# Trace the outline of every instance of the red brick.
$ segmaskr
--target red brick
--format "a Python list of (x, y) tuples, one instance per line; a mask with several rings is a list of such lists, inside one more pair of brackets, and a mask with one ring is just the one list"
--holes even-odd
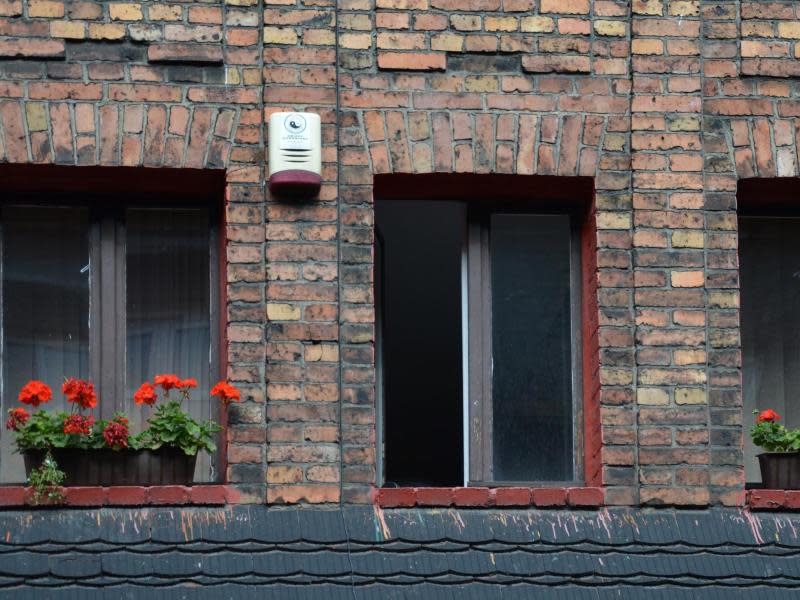
[(475, 507), (480, 506), (485, 507), (489, 505), (491, 497), (489, 488), (469, 487), (463, 487), (454, 489), (453, 496), (453, 501), (455, 506)]
[(785, 500), (784, 504), (785, 508), (795, 510), (800, 509), (800, 490), (787, 490), (785, 493)]
[(416, 492), (414, 488), (380, 488), (376, 490), (375, 497), (376, 502), (379, 506), (388, 508), (397, 507), (413, 507), (416, 502)]
[(597, 507), (603, 504), (604, 498), (603, 489), (596, 487), (577, 487), (567, 489), (567, 501), (570, 506), (581, 507)]
[(449, 488), (425, 487), (416, 489), (416, 496), (417, 506), (439, 506), (444, 507), (449, 506), (453, 503), (454, 495), (454, 488)]
[(191, 504), (214, 505), (222, 505), (226, 503), (226, 488), (222, 485), (196, 485), (189, 488)]
[(149, 488), (149, 494), (150, 504), (159, 505), (179, 505), (188, 504), (190, 499), (190, 488), (184, 486), (172, 485), (156, 486)]
[(749, 491), (748, 505), (752, 509), (762, 509), (775, 510), (781, 508), (785, 505), (787, 499), (785, 490), (775, 490), (755, 489)]
[(535, 488), (531, 490), (532, 500), (532, 504), (538, 507), (548, 507), (565, 506), (567, 498), (567, 490), (564, 488), (552, 487), (554, 488)]
[(105, 503), (106, 495), (103, 487), (66, 487), (65, 503), (70, 506), (101, 506)]
[(532, 500), (531, 489), (522, 487), (517, 488), (513, 487), (501, 487), (492, 490), (493, 499), (491, 503), (498, 507), (507, 506), (526, 506), (530, 505)]
[(0, 487), (0, 506), (19, 506), (25, 504), (26, 496), (26, 488), (22, 486), (11, 486), (7, 487)]
[(391, 70), (418, 70), (422, 71), (443, 70), (446, 68), (446, 58), (444, 53), (412, 53), (390, 52), (378, 52), (378, 67), (382, 69)]
[(111, 506), (141, 506), (149, 503), (149, 499), (148, 488), (139, 486), (112, 486), (107, 489), (107, 494), (106, 503)]

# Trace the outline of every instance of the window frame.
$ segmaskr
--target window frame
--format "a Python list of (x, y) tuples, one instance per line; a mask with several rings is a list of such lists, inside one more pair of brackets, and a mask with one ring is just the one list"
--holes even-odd
[[(582, 484), (584, 479), (583, 350), (582, 327), (582, 308), (581, 215), (575, 210), (541, 209), (484, 205), (468, 203), (467, 228), (467, 263), (468, 279), (466, 283), (468, 300), (467, 341), (469, 361), (465, 367), (468, 374), (467, 412), (469, 425), (466, 440), (469, 458), (467, 477), (467, 486), (487, 487), (547, 486), (552, 487)], [(571, 396), (572, 432), (572, 479), (560, 481), (498, 481), (493, 476), (493, 448), (492, 361), (492, 315), (491, 220), (492, 215), (565, 216), (569, 217), (570, 233), (569, 247), (570, 261)]]
[[(24, 191), (11, 191), (0, 203), (0, 207), (81, 207), (87, 210), (90, 264), (99, 266), (89, 270), (89, 376), (95, 384), (100, 401), (96, 410), (99, 418), (109, 419), (115, 413), (129, 411), (131, 399), (126, 397), (127, 372), (126, 235), (128, 209), (204, 209), (208, 211), (209, 257), (209, 381), (218, 381), (225, 370), (224, 326), (222, 308), (224, 293), (221, 279), (223, 271), (221, 263), (224, 258), (224, 215), (221, 204), (202, 194), (192, 198), (166, 192), (162, 195), (154, 191), (121, 194), (92, 192), (85, 194), (71, 192), (50, 194)], [(199, 483), (212, 483), (224, 479), (225, 458), (223, 452), (224, 444), (219, 444), (219, 450), (210, 457), (208, 480), (203, 473)], [(2, 335), (3, 293), (2, 271), (4, 239), (2, 217), (0, 213), (0, 335)], [(210, 417), (220, 422), (219, 406), (212, 402)], [(4, 391), (3, 371), (0, 367), (0, 395)], [(0, 343), (0, 365), (2, 365), (4, 347)]]

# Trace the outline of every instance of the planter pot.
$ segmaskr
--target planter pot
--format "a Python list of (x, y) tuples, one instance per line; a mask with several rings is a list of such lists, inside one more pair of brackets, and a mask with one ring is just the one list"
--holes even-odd
[[(110, 450), (53, 449), (52, 454), (61, 469), (66, 475), (65, 486), (116, 486), (191, 485), (193, 478), (197, 455), (187, 455), (180, 449), (164, 447), (157, 450), (114, 451)], [(46, 452), (42, 450), (31, 450), (23, 452), (26, 475), (41, 464)]]
[(767, 489), (787, 489), (791, 490), (800, 489), (800, 453), (793, 452), (791, 453), (763, 453), (758, 455), (763, 487)]

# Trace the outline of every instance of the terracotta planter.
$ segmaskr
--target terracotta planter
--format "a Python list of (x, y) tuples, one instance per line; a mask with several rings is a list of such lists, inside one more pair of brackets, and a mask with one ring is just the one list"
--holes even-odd
[(793, 452), (791, 453), (763, 453), (758, 455), (763, 487), (767, 489), (787, 489), (791, 490), (800, 489), (800, 453)]
[[(65, 486), (111, 486), (132, 485), (141, 486), (164, 485), (188, 485), (192, 483), (197, 456), (186, 455), (182, 450), (174, 448), (161, 448), (157, 450), (116, 451), (108, 450), (86, 450), (70, 448), (71, 449), (54, 449), (51, 453), (61, 469), (66, 475)], [(26, 474), (30, 475), (31, 470), (40, 465), (45, 455), (44, 450), (31, 450), (23, 452)]]

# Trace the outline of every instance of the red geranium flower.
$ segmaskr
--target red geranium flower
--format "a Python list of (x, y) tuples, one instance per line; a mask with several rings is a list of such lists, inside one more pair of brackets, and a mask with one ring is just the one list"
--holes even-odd
[(232, 401), (239, 402), (241, 399), (240, 391), (235, 387), (224, 381), (220, 381), (211, 389), (211, 396), (219, 396), (223, 403), (227, 403)]
[(154, 379), (155, 386), (160, 386), (165, 392), (169, 392), (169, 390), (178, 387), (181, 381), (176, 375), (172, 374), (164, 374), (160, 375), (156, 375)]
[(93, 409), (97, 404), (97, 397), (92, 383), (82, 380), (78, 380), (71, 378), (66, 380), (62, 386), (62, 391), (69, 402), (78, 404), (81, 408), (88, 409)]
[(18, 398), (20, 402), (36, 407), (43, 403), (47, 403), (52, 397), (52, 391), (50, 387), (41, 381), (35, 380), (31, 380), (23, 387), (19, 394)]
[(129, 434), (128, 427), (128, 419), (121, 417), (117, 417), (107, 424), (103, 432), (103, 436), (107, 445), (113, 449), (123, 449), (127, 447)]
[(75, 414), (65, 418), (63, 431), (67, 434), (90, 435), (92, 427), (94, 424), (94, 419), (91, 415), (86, 417), (76, 414)]
[(782, 417), (772, 409), (768, 409), (761, 412), (757, 417), (756, 421), (757, 423), (766, 422), (775, 422), (780, 421)]
[(144, 382), (134, 395), (135, 403), (140, 405), (143, 404), (154, 405), (157, 399), (156, 389), (148, 382)]
[(9, 410), (9, 418), (6, 423), (6, 428), (10, 430), (16, 431), (27, 422), (31, 415), (22, 407), (18, 407)]
[(175, 387), (183, 391), (187, 391), (191, 388), (196, 388), (198, 384), (196, 379), (192, 378), (188, 378), (190, 379), (179, 380)]

